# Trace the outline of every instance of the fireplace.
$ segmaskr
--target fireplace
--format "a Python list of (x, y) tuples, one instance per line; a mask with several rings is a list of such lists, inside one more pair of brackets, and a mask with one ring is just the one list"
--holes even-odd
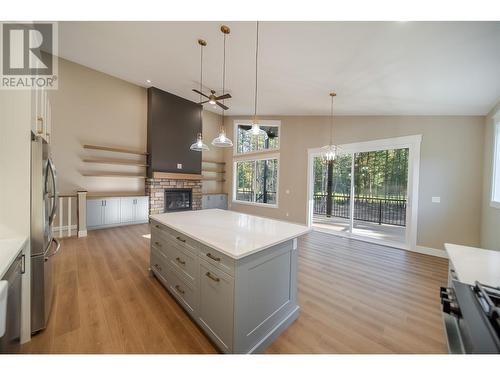
[(165, 189), (164, 196), (164, 212), (174, 212), (181, 211), (192, 210), (192, 189), (177, 188), (173, 189)]

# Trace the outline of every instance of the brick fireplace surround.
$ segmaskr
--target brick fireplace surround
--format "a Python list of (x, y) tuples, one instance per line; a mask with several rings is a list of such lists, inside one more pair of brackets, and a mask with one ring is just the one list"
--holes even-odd
[(164, 201), (165, 195), (164, 191), (167, 189), (178, 188), (192, 189), (192, 210), (201, 210), (202, 192), (202, 180), (192, 180), (161, 178), (146, 178), (145, 191), (149, 198), (149, 210), (150, 214), (158, 214), (164, 212)]

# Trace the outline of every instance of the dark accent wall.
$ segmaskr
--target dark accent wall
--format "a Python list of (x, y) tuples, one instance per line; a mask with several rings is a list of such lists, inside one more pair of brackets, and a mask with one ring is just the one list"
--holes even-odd
[[(201, 174), (201, 152), (191, 151), (190, 146), (196, 139), (198, 133), (202, 131), (201, 111), (203, 106), (159, 89), (153, 87), (148, 89), (148, 112), (147, 133), (148, 169), (148, 176), (152, 177), (152, 172), (167, 172), (180, 173)], [(177, 169), (177, 164), (182, 164), (182, 169)]]

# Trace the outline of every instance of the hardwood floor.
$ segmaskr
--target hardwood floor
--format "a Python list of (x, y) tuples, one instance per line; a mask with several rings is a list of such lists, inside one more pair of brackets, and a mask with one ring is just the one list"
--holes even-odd
[[(446, 344), (441, 320), (439, 286), (447, 284), (447, 260), (333, 236), (325, 233), (313, 232), (299, 240), (299, 293), (300, 317), (268, 348), (267, 353), (446, 353)], [(149, 225), (137, 225), (89, 232), (89, 236), (83, 239), (71, 238), (63, 240), (61, 253), (55, 259), (56, 290), (52, 313), (47, 329), (33, 337), (31, 342), (23, 346), (23, 353), (217, 353), (208, 339), (155, 278), (149, 276), (149, 239), (143, 236), (149, 234)]]

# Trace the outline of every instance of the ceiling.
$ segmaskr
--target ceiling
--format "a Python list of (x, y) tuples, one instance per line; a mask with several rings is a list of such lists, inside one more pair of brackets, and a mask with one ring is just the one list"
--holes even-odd
[[(329, 91), (337, 91), (335, 105), (336, 113), (346, 115), (485, 115), (500, 97), (500, 22), (261, 22), (260, 30), (258, 113), (262, 115), (327, 115), (330, 110)], [(208, 44), (204, 51), (204, 86), (220, 91), (222, 84), (222, 62), (223, 40), (219, 22), (60, 22), (59, 27), (59, 55), (67, 59), (145, 87), (149, 78), (156, 87), (194, 101), (199, 97), (190, 90), (199, 87), (200, 60), (198, 38), (206, 39)], [(226, 86), (234, 98), (225, 102), (230, 108), (227, 115), (253, 114), (255, 61), (255, 22), (224, 22), (232, 29), (227, 41)], [(206, 109), (216, 111), (209, 104)]]

